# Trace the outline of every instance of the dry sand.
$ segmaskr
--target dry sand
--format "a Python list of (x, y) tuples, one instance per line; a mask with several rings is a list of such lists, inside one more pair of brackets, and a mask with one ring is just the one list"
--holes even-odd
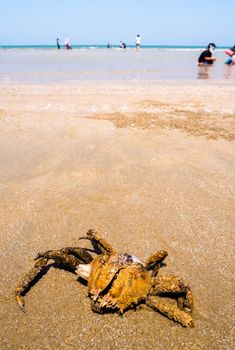
[[(199, 82), (118, 83), (87, 83), (82, 84), (52, 85), (22, 85), (12, 84), (0, 86), (0, 177), (1, 199), (0, 204), (1, 280), (0, 349), (5, 350), (44, 349), (112, 349), (116, 350), (161, 349), (187, 350), (212, 349), (233, 349), (234, 305), (233, 301), (234, 279), (234, 198), (235, 176), (234, 156), (235, 122), (235, 84), (222, 82)], [(91, 311), (86, 287), (78, 283), (76, 276), (68, 272), (52, 268), (26, 295), (27, 313), (22, 313), (14, 301), (14, 285), (33, 264), (33, 257), (40, 251), (79, 244), (78, 237), (92, 227), (97, 228), (118, 250), (134, 254), (143, 260), (160, 248), (170, 252), (162, 272), (180, 274), (190, 285), (195, 296), (194, 329), (186, 329), (144, 306), (127, 312), (121, 317), (116, 314), (98, 315)]]

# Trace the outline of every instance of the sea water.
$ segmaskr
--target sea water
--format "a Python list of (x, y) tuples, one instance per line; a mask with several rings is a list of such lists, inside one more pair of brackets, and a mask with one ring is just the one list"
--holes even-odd
[(189, 47), (145, 47), (137, 50), (133, 47), (122, 49), (115, 47), (108, 49), (101, 46), (89, 46), (75, 47), (71, 50), (66, 50), (62, 48), (59, 50), (52, 46), (6, 46), (0, 48), (0, 82), (15, 82), (20, 81), (34, 83), (61, 82), (73, 82), (85, 80), (137, 80), (182, 80), (209, 79), (214, 80), (235, 79), (235, 66), (229, 66), (224, 64), (227, 58), (222, 48), (216, 51), (216, 60), (215, 64), (211, 66), (199, 67), (196, 64), (198, 57), (203, 48)]

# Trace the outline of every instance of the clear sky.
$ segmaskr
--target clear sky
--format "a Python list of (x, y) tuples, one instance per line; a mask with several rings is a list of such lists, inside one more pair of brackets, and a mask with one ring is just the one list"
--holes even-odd
[(0, 44), (54, 44), (57, 36), (63, 40), (68, 37), (72, 44), (105, 44), (109, 42), (117, 45), (120, 39), (129, 44), (134, 44), (136, 34), (140, 34), (142, 38), (142, 44), (173, 45), (205, 45), (213, 40), (218, 46), (231, 46), (235, 44), (235, 0), (125, 0), (0, 0)]

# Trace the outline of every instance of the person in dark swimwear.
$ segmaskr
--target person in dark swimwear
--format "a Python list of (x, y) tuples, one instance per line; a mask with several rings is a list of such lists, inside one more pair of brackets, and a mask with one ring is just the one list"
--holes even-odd
[(207, 49), (202, 52), (199, 57), (198, 60), (197, 64), (199, 65), (210, 64), (210, 65), (213, 64), (216, 59), (214, 56), (214, 54), (216, 46), (214, 43), (209, 43)]
[(126, 49), (126, 45), (125, 42), (121, 41), (119, 43), (119, 48), (121, 48)]
[(60, 49), (60, 42), (59, 38), (56, 39), (57, 49)]

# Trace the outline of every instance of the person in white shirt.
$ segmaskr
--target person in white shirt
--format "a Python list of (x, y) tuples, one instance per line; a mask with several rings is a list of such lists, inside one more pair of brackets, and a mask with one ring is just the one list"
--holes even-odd
[(71, 41), (67, 38), (65, 41), (65, 48), (67, 49), (71, 49), (72, 48), (70, 42)]
[(136, 42), (136, 48), (139, 49), (140, 48), (141, 38), (139, 34), (136, 36), (135, 44)]

